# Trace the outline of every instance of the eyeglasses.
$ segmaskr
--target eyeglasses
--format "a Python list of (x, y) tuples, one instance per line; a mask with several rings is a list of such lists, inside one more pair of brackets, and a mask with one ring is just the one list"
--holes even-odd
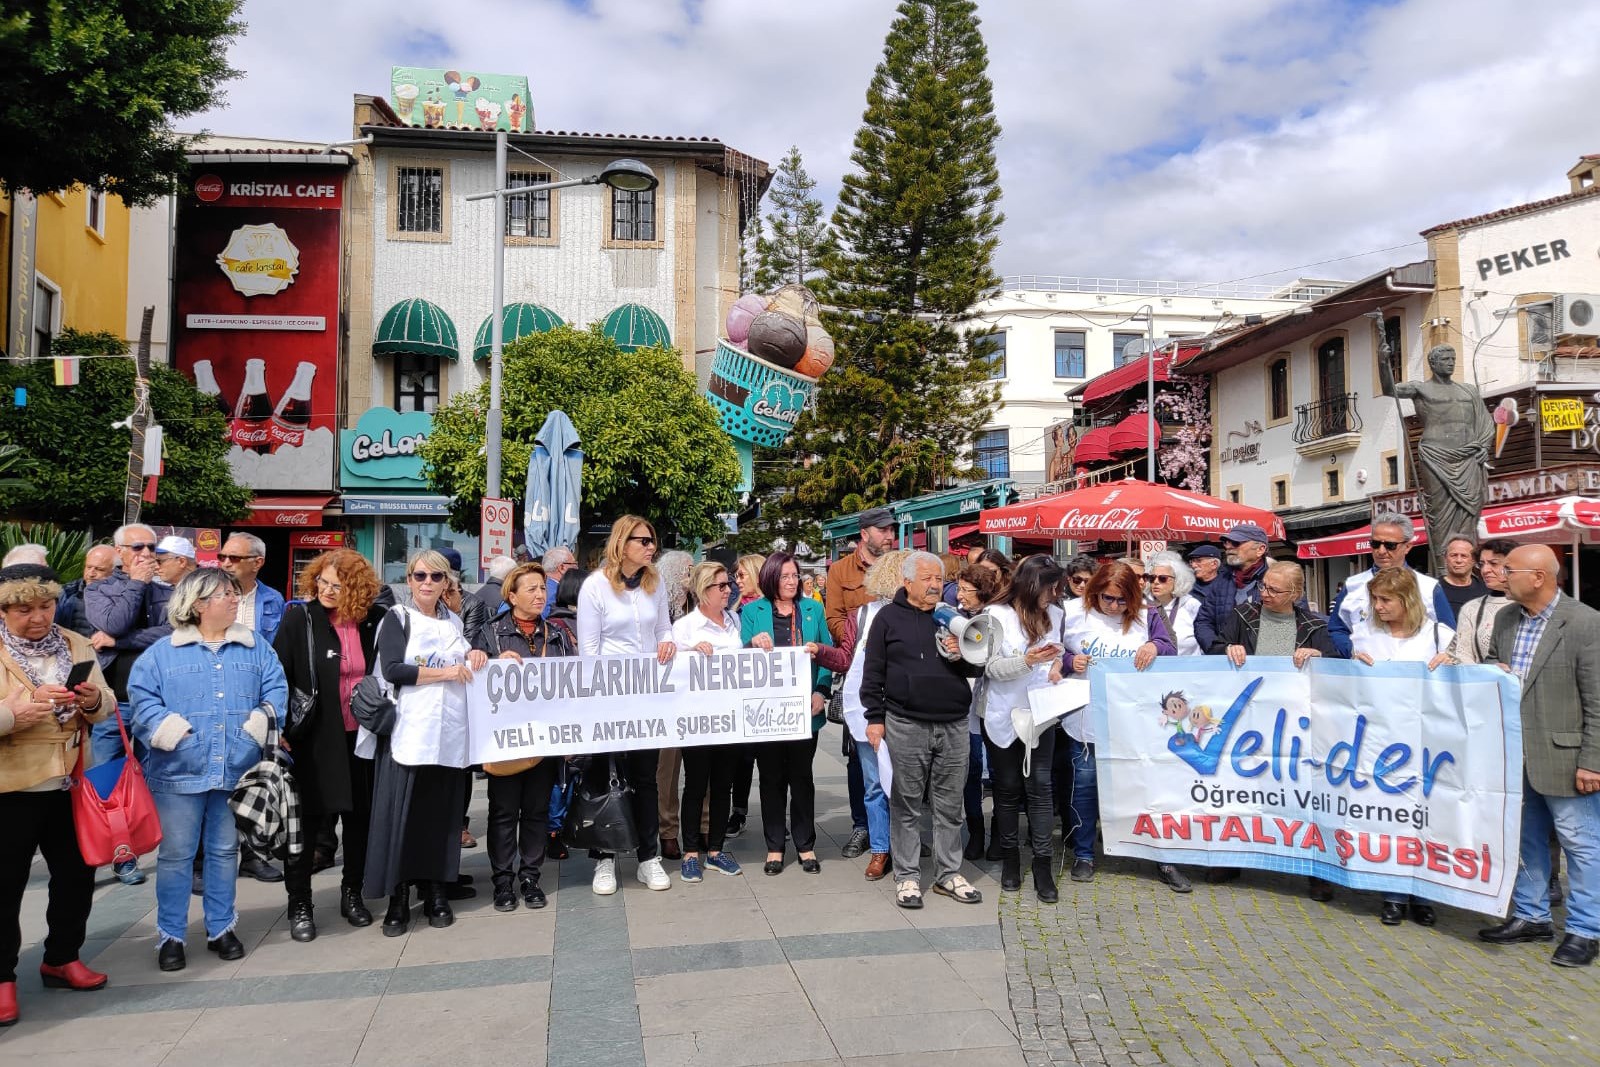
[(1502, 565), (1501, 570), (1508, 575), (1519, 573), (1527, 573), (1531, 574), (1544, 572), (1537, 568), (1514, 568)]
[(1102, 593), (1098, 595), (1101, 602), (1117, 606), (1126, 606), (1128, 602), (1127, 598), (1106, 593)]
[(342, 592), (342, 584), (330, 581), (319, 576), (315, 580), (317, 587), (328, 591), (334, 593)]
[(1220, 545), (1225, 549), (1235, 549), (1241, 546), (1242, 542), (1236, 542), (1224, 538), (1219, 541)]
[(627, 540), (631, 542), (638, 542), (647, 547), (654, 546), (657, 542), (656, 538), (652, 536), (630, 536)]
[(711, 583), (709, 584), (708, 588), (723, 589), (729, 588), (733, 585), (729, 581), (725, 580), (724, 581)]
[(428, 582), (430, 581), (436, 583), (444, 581), (448, 576), (446, 572), (436, 571), (418, 571), (410, 573), (410, 579), (418, 583)]
[(1373, 549), (1383, 549), (1387, 551), (1395, 551), (1409, 542), (1404, 541), (1391, 541), (1372, 539), (1370, 544)]
[(204, 599), (211, 600), (238, 600), (242, 599), (242, 594), (236, 590), (228, 590), (214, 594)]
[(1164, 584), (1173, 583), (1175, 580), (1174, 576), (1166, 575), (1156, 575), (1150, 576), (1145, 579), (1149, 584)]
[(157, 546), (157, 542), (138, 542), (122, 545), (124, 549), (133, 553), (154, 552)]
[(1270, 594), (1276, 596), (1284, 596), (1291, 595), (1291, 591), (1286, 589), (1280, 589), (1263, 582), (1260, 587), (1263, 594)]
[(258, 559), (262, 557), (255, 555), (239, 555), (223, 553), (218, 553), (217, 558), (219, 562), (228, 563), (238, 563), (253, 559)]

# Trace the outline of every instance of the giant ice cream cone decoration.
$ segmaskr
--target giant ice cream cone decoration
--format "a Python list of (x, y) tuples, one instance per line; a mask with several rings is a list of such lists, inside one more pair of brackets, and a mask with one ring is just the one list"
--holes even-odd
[(1508, 396), (1503, 398), (1492, 412), (1492, 419), (1495, 425), (1495, 442), (1494, 457), (1499, 458), (1510, 429), (1519, 421), (1520, 415), (1517, 402), (1513, 397)]

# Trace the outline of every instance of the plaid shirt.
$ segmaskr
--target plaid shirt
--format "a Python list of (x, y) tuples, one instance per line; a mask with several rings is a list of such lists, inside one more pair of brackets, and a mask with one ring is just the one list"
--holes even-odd
[(1524, 608), (1516, 628), (1513, 648), (1509, 666), (1520, 679), (1525, 679), (1540, 640), (1560, 598), (1558, 591), (1550, 602), (1541, 612), (1529, 615)]
[(276, 713), (270, 705), (263, 705), (271, 724), (262, 760), (244, 774), (230, 795), (228, 805), (234, 814), (242, 835), (260, 851), (274, 854), (282, 847), (290, 855), (300, 855), (305, 849), (298, 794), (291, 775), (280, 752)]

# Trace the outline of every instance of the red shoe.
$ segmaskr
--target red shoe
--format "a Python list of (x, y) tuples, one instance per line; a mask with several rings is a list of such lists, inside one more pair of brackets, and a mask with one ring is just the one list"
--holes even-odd
[(41, 965), (40, 972), (43, 985), (48, 988), (68, 988), (78, 991), (87, 991), (98, 990), (107, 984), (108, 976), (90, 969), (79, 960), (74, 960), (62, 966)]
[(0, 1027), (10, 1026), (16, 1023), (18, 1019), (18, 1008), (16, 992), (16, 982), (14, 981), (0, 983)]

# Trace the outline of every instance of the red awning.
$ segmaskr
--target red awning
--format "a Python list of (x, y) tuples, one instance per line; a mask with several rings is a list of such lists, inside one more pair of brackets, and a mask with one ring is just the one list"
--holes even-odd
[(1099, 427), (1086, 431), (1079, 439), (1072, 455), (1074, 466), (1085, 463), (1106, 461), (1112, 459), (1111, 439), (1112, 427)]
[(1088, 539), (1131, 540), (1147, 539), (1196, 540), (1220, 536), (1237, 524), (1248, 522), (1260, 524), (1274, 540), (1284, 539), (1284, 526), (1273, 512), (1161, 485), (1130, 479), (1103, 484), (982, 511), (979, 526), (984, 533), (1022, 537), (1041, 534), (1058, 539), (1084, 540)]
[(1575, 496), (1567, 496), (1513, 505), (1504, 505), (1485, 509), (1480, 519), (1479, 532), (1482, 537), (1512, 537), (1595, 529), (1600, 528), (1600, 499)]
[[(1369, 553), (1371, 549), (1371, 526), (1367, 525), (1341, 534), (1299, 542), (1297, 548), (1297, 556), (1302, 559), (1317, 559), (1334, 558)], [(1413, 519), (1416, 534), (1415, 545), (1426, 545), (1428, 541), (1425, 523), (1419, 519)]]
[(948, 542), (953, 543), (967, 536), (977, 534), (979, 530), (978, 523), (970, 523), (951, 527), (948, 533)]
[(1111, 452), (1117, 453), (1147, 449), (1152, 442), (1159, 443), (1162, 437), (1160, 424), (1147, 414), (1140, 413), (1127, 416), (1112, 428), (1109, 437)]
[[(1100, 375), (1088, 382), (1083, 388), (1082, 401), (1088, 403), (1116, 395), (1132, 388), (1145, 385), (1150, 375), (1147, 369), (1147, 357), (1141, 357)], [(1161, 348), (1154, 355), (1153, 377), (1155, 382), (1168, 382), (1171, 366), (1199, 352), (1202, 346), (1194, 343)]]
[(257, 496), (251, 504), (251, 515), (233, 525), (290, 528), (321, 527), (322, 523), (322, 511), (335, 497), (331, 494), (294, 494), (290, 495)]

